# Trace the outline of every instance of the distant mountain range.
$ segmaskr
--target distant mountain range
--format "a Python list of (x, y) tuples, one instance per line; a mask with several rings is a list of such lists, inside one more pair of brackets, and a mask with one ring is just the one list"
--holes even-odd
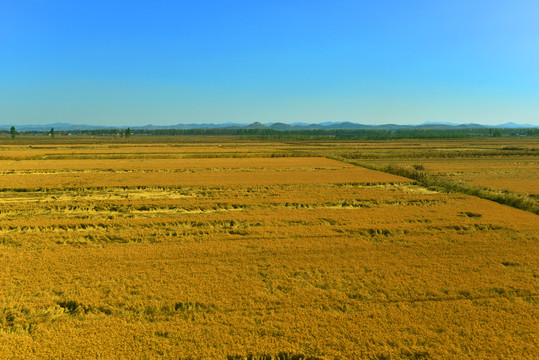
[[(233, 129), (271, 129), (284, 131), (297, 130), (312, 130), (316, 129), (325, 130), (333, 130), (340, 129), (345, 130), (368, 129), (388, 130), (397, 129), (446, 129), (479, 128), (538, 128), (539, 126), (527, 124), (518, 124), (511, 122), (498, 125), (483, 125), (472, 123), (460, 124), (445, 122), (428, 122), (418, 125), (400, 125), (394, 124), (374, 125), (370, 125), (348, 122), (325, 122), (316, 124), (300, 123), (294, 123), (288, 124), (279, 122), (264, 124), (256, 121), (250, 124), (230, 123), (216, 124), (212, 123), (194, 124), (179, 124), (166, 126), (150, 125), (129, 127), (134, 130), (180, 129), (222, 129), (226, 128)], [(129, 126), (99, 126), (84, 124), (56, 123), (41, 125), (0, 125), (0, 129), (7, 131), (13, 126), (19, 131), (47, 131), (53, 128), (57, 131), (91, 130), (102, 129), (125, 129)]]

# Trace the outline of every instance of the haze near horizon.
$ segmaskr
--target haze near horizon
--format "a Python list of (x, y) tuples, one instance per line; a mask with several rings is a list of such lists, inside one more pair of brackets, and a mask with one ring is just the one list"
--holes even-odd
[(425, 122), (475, 123), (492, 125), (510, 122), (539, 125), (539, 26), (536, 20), (539, 4), (534, 1), (456, 1), (436, 4), (426, 1), (398, 2), (312, 1), (230, 2), (200, 1), (193, 3), (162, 1), (128, 3), (120, 1), (71, 2), (67, 1), (0, 1), (0, 124), (44, 124), (62, 122), (108, 126), (170, 125), (184, 123), (354, 122), (368, 124), (417, 124)]

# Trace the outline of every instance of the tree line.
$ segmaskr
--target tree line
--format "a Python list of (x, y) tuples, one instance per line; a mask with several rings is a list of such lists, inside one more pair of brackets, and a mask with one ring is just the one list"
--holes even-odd
[(446, 129), (407, 128), (399, 129), (355, 129), (351, 130), (339, 129), (313, 129), (291, 130), (279, 130), (268, 128), (257, 129), (241, 128), (195, 129), (104, 129), (80, 130), (56, 130), (52, 128), (48, 131), (24, 131), (18, 132), (13, 125), (9, 131), (10, 136), (14, 138), (18, 135), (28, 136), (45, 135), (52, 137), (72, 135), (83, 136), (116, 136), (122, 138), (128, 138), (133, 135), (138, 136), (242, 136), (273, 139), (289, 138), (294, 139), (308, 138), (365, 139), (379, 140), (386, 139), (399, 139), (458, 138), (481, 137), (520, 136), (539, 136), (539, 128), (468, 128)]

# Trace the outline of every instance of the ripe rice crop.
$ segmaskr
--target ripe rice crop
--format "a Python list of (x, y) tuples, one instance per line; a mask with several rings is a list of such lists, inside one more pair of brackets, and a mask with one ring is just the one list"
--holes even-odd
[[(1, 161), (0, 200), (0, 358), (12, 359), (83, 358), (214, 359), (257, 358), (378, 359), (534, 358), (538, 356), (535, 325), (538, 315), (538, 215), (472, 196), (427, 189), (408, 179), (320, 157), (323, 152), (330, 156), (361, 144), (344, 143), (308, 145), (311, 157), (252, 158), (261, 151), (298, 151), (299, 144), (252, 144), (254, 150), (243, 158), (162, 159), (154, 157), (131, 161), (124, 146), (112, 150), (120, 158), (95, 161), (90, 159)], [(92, 153), (94, 144), (79, 148), (79, 154)], [(30, 158), (19, 148), (21, 158)]]
[[(90, 161), (89, 167), (84, 171), (80, 171), (86, 160), (80, 160), (78, 166), (76, 161), (50, 161), (38, 166), (39, 161), (25, 161), (19, 167), (7, 163), (6, 168), (10, 170), (4, 172), (0, 184), (0, 188), (9, 189), (74, 188), (120, 186), (131, 187), (143, 186), (220, 185), (240, 185), (257, 184), (261, 185), (284, 184), (335, 183), (367, 183), (410, 182), (406, 178), (356, 167), (324, 158), (316, 158), (270, 159), (205, 159), (201, 161), (190, 159), (178, 159), (174, 161), (164, 161), (160, 159), (148, 160), (130, 168), (125, 159), (117, 164), (113, 162), (102, 162), (101, 168), (95, 169), (96, 161)], [(53, 166), (50, 170), (42, 167), (49, 164)]]
[[(423, 167), (424, 171), (428, 174), (444, 179), (444, 178), (461, 181), (468, 184), (483, 186), (495, 189), (511, 191), (522, 194), (528, 194), (539, 196), (539, 157), (534, 157), (526, 156), (515, 158), (463, 158), (441, 159), (417, 159), (404, 161), (400, 160), (383, 161), (382, 163), (389, 165), (406, 165), (410, 166), (419, 165)], [(377, 163), (379, 162), (370, 160), (366, 163)]]

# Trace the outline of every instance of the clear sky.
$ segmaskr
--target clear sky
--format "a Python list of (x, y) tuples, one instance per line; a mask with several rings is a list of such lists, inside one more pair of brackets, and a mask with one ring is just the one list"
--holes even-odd
[(57, 122), (83, 123), (95, 125), (168, 125), (180, 123), (269, 122), (306, 122), (349, 121), (368, 124), (419, 124), (425, 121), (492, 124), (508, 122), (539, 124), (539, 1), (535, 0), (371, 1), (350, 0), (192, 1), (114, 1), (0, 0), (0, 124), (43, 124)]

